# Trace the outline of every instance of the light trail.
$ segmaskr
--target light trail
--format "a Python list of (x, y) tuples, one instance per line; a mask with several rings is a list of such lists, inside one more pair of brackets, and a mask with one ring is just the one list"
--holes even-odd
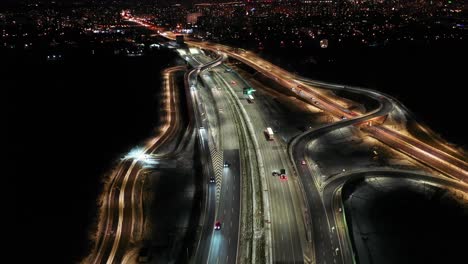
[[(121, 247), (123, 238), (124, 228), (124, 224), (129, 224), (123, 221), (130, 221), (130, 231), (125, 234), (125, 239), (130, 240), (132, 233), (134, 223), (136, 223), (134, 211), (132, 205), (135, 184), (138, 180), (142, 169), (139, 162), (145, 160), (148, 155), (152, 154), (156, 151), (175, 134), (180, 120), (179, 113), (176, 108), (176, 102), (175, 98), (176, 92), (174, 88), (175, 84), (171, 77), (174, 72), (185, 70), (184, 66), (178, 66), (164, 70), (164, 98), (162, 101), (166, 115), (162, 118), (164, 123), (160, 129), (158, 135), (141, 147), (132, 150), (121, 163), (120, 168), (112, 177), (114, 179), (109, 192), (105, 210), (107, 211), (106, 215), (104, 232), (100, 232), (100, 236), (104, 236), (95, 254), (91, 263), (105, 263), (109, 264), (121, 261), (116, 258), (117, 254), (123, 254)], [(111, 204), (116, 200), (112, 198), (118, 198), (118, 220), (115, 234), (113, 229), (114, 225), (113, 219), (115, 216), (110, 208), (116, 208)], [(111, 245), (109, 256), (104, 255)], [(116, 186), (119, 191), (118, 197), (115, 197)], [(131, 161), (128, 169), (125, 169), (125, 165)], [(124, 217), (130, 213), (131, 218)], [(126, 213), (127, 208), (130, 208), (130, 212)], [(137, 172), (133, 171), (138, 168)], [(129, 196), (126, 192), (130, 192)]]

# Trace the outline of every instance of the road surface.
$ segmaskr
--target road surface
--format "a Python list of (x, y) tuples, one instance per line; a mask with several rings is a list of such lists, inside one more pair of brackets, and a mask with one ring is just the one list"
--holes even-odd
[(180, 114), (178, 110), (179, 99), (175, 83), (174, 74), (179, 71), (184, 71), (185, 67), (179, 66), (167, 69), (163, 72), (164, 82), (163, 89), (164, 97), (168, 100), (161, 100), (165, 102), (164, 109), (165, 116), (162, 117), (162, 125), (160, 130), (160, 134), (153, 138), (140, 150), (132, 156), (127, 157), (121, 161), (111, 176), (112, 183), (110, 185), (101, 208), (102, 210), (99, 224), (98, 237), (95, 249), (85, 262), (94, 263), (121, 263), (127, 251), (130, 241), (139, 239), (138, 235), (142, 233), (142, 219), (137, 217), (142, 216), (135, 210), (134, 197), (139, 197), (138, 188), (134, 188), (144, 169), (146, 161), (150, 155), (155, 153), (163, 146), (170, 143), (179, 131), (180, 121)]

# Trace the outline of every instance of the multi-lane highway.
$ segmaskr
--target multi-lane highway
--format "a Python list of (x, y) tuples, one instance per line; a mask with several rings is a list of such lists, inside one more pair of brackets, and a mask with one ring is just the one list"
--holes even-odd
[[(323, 203), (321, 190), (318, 190), (314, 181), (314, 177), (306, 167), (302, 166), (296, 166), (300, 176), (307, 195), (309, 210), (312, 214), (312, 218), (314, 238), (315, 260), (319, 262), (326, 262), (343, 263), (352, 262), (353, 258), (351, 249), (345, 235), (339, 232), (331, 233), (330, 229), (336, 225), (333, 221), (335, 215), (328, 215)], [(306, 90), (303, 85), (298, 85), (292, 89), (299, 97), (335, 115), (345, 116), (350, 119), (313, 131), (304, 136), (298, 137), (296, 144), (301, 147), (294, 148), (295, 156), (294, 160), (297, 162), (304, 159), (305, 147), (313, 138), (334, 130), (351, 125), (358, 125), (388, 114), (393, 110), (393, 102), (387, 98), (381, 95), (368, 92), (366, 95), (380, 101), (380, 106), (375, 110), (368, 113), (363, 116), (359, 116), (318, 92)], [(281, 259), (281, 252), (285, 252), (287, 246), (279, 244), (276, 238), (281, 231), (278, 231), (272, 223), (273, 237), (273, 260)], [(268, 126), (268, 122), (261, 122), (261, 118), (255, 117), (255, 112), (249, 112), (249, 117), (257, 119), (257, 127), (262, 128)], [(293, 259), (295, 258), (293, 242), (300, 241), (299, 236), (290, 237), (289, 241)], [(234, 84), (242, 86), (243, 80), (228, 77), (225, 81)], [(263, 159), (275, 152), (264, 145), (261, 148), (265, 150), (262, 154)], [(427, 150), (426, 146), (414, 141), (413, 144)], [(287, 209), (281, 207), (276, 211), (284, 213)], [(456, 161), (455, 164), (459, 166), (464, 166), (463, 162)], [(272, 213), (272, 222), (275, 223), (275, 216), (278, 214)], [(273, 188), (270, 181), (269, 181), (270, 195)], [(287, 164), (273, 162), (282, 166), (287, 167)], [(372, 126), (363, 128), (366, 130), (375, 128)], [(274, 200), (273, 204), (280, 199), (270, 198), (270, 200)], [(287, 257), (291, 260), (291, 253)], [(232, 73), (223, 75), (236, 75)], [(274, 205), (271, 211), (275, 211)], [(297, 228), (301, 224), (295, 224)], [(401, 151), (402, 147), (397, 148)], [(274, 169), (264, 166), (268, 169)], [(260, 136), (263, 137), (262, 132)], [(284, 201), (288, 199), (281, 199)]]
[[(220, 66), (212, 69), (209, 73), (204, 74), (207, 83), (215, 87), (214, 94), (220, 93), (218, 89), (229, 89), (233, 90), (245, 109), (254, 128), (255, 132), (254, 136), (258, 142), (266, 176), (266, 181), (270, 204), (271, 216), (267, 223), (271, 227), (272, 261), (276, 263), (300, 263), (304, 262), (304, 257), (308, 259), (304, 252), (304, 248), (307, 247), (305, 227), (302, 214), (303, 208), (298, 190), (292, 174), (293, 173), (286, 149), (286, 143), (279, 137), (273, 141), (268, 141), (265, 137), (264, 131), (266, 127), (273, 126), (272, 120), (267, 116), (270, 112), (266, 109), (262, 109), (262, 100), (255, 99), (259, 103), (253, 104), (247, 103), (242, 92), (244, 88), (250, 85), (234, 71), (224, 66)], [(280, 178), (272, 176), (272, 171), (278, 171), (285, 168), (289, 175), (288, 180), (280, 180)], [(225, 101), (226, 96), (218, 96), (218, 105), (223, 109), (230, 106)], [(206, 61), (209, 59), (199, 54), (194, 60), (201, 61)], [(222, 132), (223, 138), (227, 136), (226, 132)], [(220, 116), (225, 117), (227, 113), (224, 113)], [(221, 123), (225, 123), (222, 117)]]
[[(224, 109), (219, 114), (219, 126), (220, 147), (222, 150), (223, 161), (228, 163), (228, 167), (223, 167), (221, 190), (216, 219), (221, 222), (222, 226), (221, 230), (214, 233), (212, 245), (209, 255), (208, 263), (236, 263), (238, 243), (240, 219), (240, 189), (241, 169), (240, 154), (240, 142), (237, 124), (234, 122), (235, 118), (235, 114), (227, 99), (226, 91), (220, 91), (216, 88), (208, 85), (206, 89), (217, 90), (213, 93), (220, 93), (216, 96), (218, 109)], [(209, 80), (205, 80), (205, 84), (209, 84)], [(208, 75), (202, 79), (209, 79)]]
[[(271, 229), (272, 261), (276, 263), (300, 263), (304, 262), (304, 247), (306, 247), (306, 234), (302, 214), (303, 208), (297, 186), (294, 181), (293, 171), (286, 150), (286, 144), (281, 137), (275, 137), (275, 140), (269, 141), (265, 136), (265, 131), (267, 127), (273, 127), (275, 124), (273, 118), (270, 113), (275, 110), (274, 105), (269, 105), (260, 97), (255, 97), (255, 103), (248, 103), (242, 93), (242, 88), (250, 86), (235, 71), (227, 72), (221, 74), (227, 82), (234, 82), (233, 89), (243, 102), (243, 106), (247, 113), (251, 123), (255, 131), (255, 136), (258, 142), (266, 180), (270, 209), (270, 214), (269, 225)], [(278, 172), (282, 169), (286, 169), (287, 177), (285, 180), (281, 180), (279, 176), (272, 176), (274, 171)]]
[[(378, 174), (415, 176), (408, 172), (391, 170), (355, 171), (326, 179), (322, 178), (309, 164), (302, 162), (308, 158), (310, 142), (330, 133), (351, 126), (358, 128), (362, 132), (444, 174), (460, 181), (468, 182), (468, 165), (466, 161), (416, 138), (408, 133), (398, 132), (382, 124), (382, 120), (398, 111), (402, 114), (401, 108), (395, 100), (379, 93), (357, 88), (326, 84), (318, 84), (290, 73), (260, 58), (253, 53), (218, 44), (187, 40), (191, 48), (181, 55), (193, 68), (186, 77), (190, 95), (195, 127), (197, 131), (206, 186), (205, 208), (201, 223), (203, 225), (194, 259), (196, 263), (236, 263), (239, 259), (239, 232), (242, 206), (241, 201), (242, 176), (249, 166), (245, 163), (246, 141), (251, 141), (256, 157), (263, 195), (262, 205), (264, 211), (254, 216), (254, 221), (265, 221), (265, 227), (260, 230), (254, 230), (254, 236), (263, 236), (268, 243), (264, 253), (252, 246), (252, 254), (266, 254), (266, 262), (285, 263), (353, 263), (354, 259), (340, 203), (341, 187), (346, 180)], [(249, 85), (240, 75), (222, 65), (224, 54), (214, 60), (201, 51), (197, 51), (192, 47), (199, 47), (217, 54), (223, 53), (242, 62), (276, 83), (278, 93), (291, 94), (341, 121), (315, 128), (297, 136), (289, 143), (287, 138), (276, 137), (274, 141), (268, 141), (264, 134), (265, 127), (279, 127), (271, 117), (274, 107), (261, 98), (254, 104), (246, 103), (241, 90)], [(135, 227), (131, 207), (128, 203), (132, 196), (131, 187), (143, 168), (139, 164), (144, 157), (123, 160), (117, 169), (104, 204), (106, 209), (101, 220), (105, 222), (92, 263), (116, 263), (123, 259), (126, 247)], [(379, 107), (363, 114), (348, 109), (344, 100), (323, 88), (330, 90), (342, 90), (367, 96), (379, 102)], [(178, 120), (176, 109), (168, 110), (168, 122), (162, 134), (144, 149), (143, 154), (151, 154), (176, 133)], [(311, 245), (307, 240), (307, 225), (304, 220), (310, 216), (312, 226)], [(287, 180), (272, 176), (271, 172), (286, 168)], [(445, 178), (432, 178), (439, 183), (450, 185), (452, 181)], [(139, 19), (126, 17), (148, 28), (153, 26)], [(175, 40), (175, 34), (167, 31), (164, 36)], [(213, 228), (215, 221), (221, 221), (220, 231)], [(208, 183), (211, 178), (216, 179), (214, 184)], [(228, 162), (230, 166), (222, 167), (223, 162)]]
[[(343, 117), (352, 118), (358, 114), (343, 107), (339, 102), (340, 98), (320, 91), (313, 86), (301, 81), (303, 78), (290, 73), (283, 69), (270, 63), (251, 52), (237, 49), (224, 45), (207, 42), (187, 41), (191, 45), (214, 51), (221, 51), (234, 58), (250, 66), (278, 83), (284, 87), (291, 89), (299, 96), (307, 95), (310, 100), (313, 100), (315, 106), (339, 118)], [(398, 150), (449, 176), (468, 182), (468, 178), (467, 163), (440, 149), (434, 147), (411, 136), (406, 136), (399, 132), (394, 131), (384, 126), (374, 126), (365, 130), (372, 135), (372, 136), (393, 148)], [(175, 38), (175, 34), (171, 32), (165, 32), (164, 36), (172, 39)]]
[[(240, 221), (240, 183), (241, 171), (239, 138), (237, 126), (232, 108), (226, 100), (226, 95), (216, 96), (218, 100), (214, 102), (215, 98), (212, 90), (216, 90), (216, 93), (225, 93), (216, 89), (205, 70), (216, 66), (222, 59), (221, 55), (216, 61), (208, 57), (199, 58), (190, 54), (184, 57), (195, 69), (197, 75), (201, 74), (202, 83), (198, 83), (198, 78), (194, 77), (190, 78), (189, 82), (194, 99), (200, 110), (197, 111), (201, 124), (200, 129), (206, 136), (205, 153), (208, 153), (211, 160), (210, 166), (213, 171), (209, 178), (215, 177), (218, 184), (220, 182), (219, 201), (210, 201), (211, 205), (207, 206), (206, 212), (209, 216), (205, 224), (197, 254), (197, 262), (204, 263), (236, 263)], [(222, 224), (219, 230), (214, 229), (215, 220)], [(215, 105), (224, 110), (219, 113), (211, 108)], [(214, 182), (209, 187), (212, 196), (215, 191)], [(222, 169), (221, 178), (217, 177), (215, 171)], [(226, 162), (230, 165), (221, 167), (216, 166)], [(222, 163), (217, 163), (215, 159), (222, 159)], [(215, 140), (213, 134), (217, 135), (218, 140)]]

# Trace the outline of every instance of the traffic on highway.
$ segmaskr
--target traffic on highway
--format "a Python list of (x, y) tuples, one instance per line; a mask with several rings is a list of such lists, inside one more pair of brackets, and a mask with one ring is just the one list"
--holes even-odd
[[(142, 195), (135, 186), (146, 170), (151, 170), (150, 162), (164, 162), (185, 151), (172, 142), (195, 135), (197, 158), (202, 164), (201, 180), (203, 188), (200, 217), (194, 241), (194, 250), (186, 250), (186, 258), (195, 263), (356, 263), (357, 256), (351, 238), (342, 197), (343, 186), (358, 179), (406, 178), (426, 184), (459, 190), (468, 191), (468, 163), (463, 155), (449, 151), (442, 141), (436, 145), (426, 142), (408, 129), (403, 121), (411, 118), (409, 111), (397, 100), (379, 92), (357, 87), (351, 87), (319, 82), (295, 75), (269, 62), (250, 51), (240, 50), (230, 46), (195, 40), (185, 35), (185, 43), (175, 50), (184, 64), (164, 70), (164, 99), (165, 117), (158, 134), (139, 150), (123, 158), (113, 176), (104, 197), (95, 249), (88, 259), (90, 263), (135, 263), (135, 241), (141, 241), (145, 232), (142, 206), (135, 208), (135, 200)], [(179, 108), (182, 103), (188, 105), (190, 125), (183, 128)], [(159, 29), (144, 20), (124, 14), (128, 20), (154, 30)], [(175, 72), (184, 72), (184, 87), (177, 87)], [(158, 32), (164, 37), (172, 41), (182, 34), (171, 32)], [(186, 102), (180, 97), (181, 90), (185, 90)], [(366, 98), (358, 101), (353, 98)]]

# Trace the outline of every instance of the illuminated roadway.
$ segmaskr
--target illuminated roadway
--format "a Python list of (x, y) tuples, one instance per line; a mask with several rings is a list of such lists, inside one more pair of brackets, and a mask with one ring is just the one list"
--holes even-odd
[[(246, 64), (274, 80), (284, 87), (293, 88), (298, 95), (303, 95), (305, 92), (314, 102), (318, 102), (317, 107), (335, 116), (339, 117), (343, 116), (351, 118), (358, 114), (346, 109), (334, 101), (327, 95), (325, 95), (306, 83), (301, 81), (303, 78), (290, 73), (283, 69), (261, 58), (257, 55), (251, 52), (231, 47), (224, 45), (201, 41), (194, 41), (187, 38), (185, 42), (195, 47), (199, 47), (214, 51), (221, 51), (234, 58)], [(416, 139), (412, 137), (405, 136), (382, 126), (375, 126), (366, 130), (370, 134), (374, 137), (392, 147), (406, 154), (447, 175), (463, 181), (468, 182), (468, 163)], [(167, 38), (174, 40), (176, 34), (172, 32), (162, 32), (161, 35)], [(129, 18), (146, 27), (152, 28), (152, 25), (138, 20), (138, 18)]]
[[(284, 142), (278, 136), (272, 141), (267, 140), (264, 133), (265, 129), (272, 126), (272, 119), (268, 120), (265, 113), (266, 109), (260, 109), (258, 104), (247, 104), (243, 104), (255, 130), (255, 136), (258, 142), (266, 176), (267, 186), (270, 202), (270, 210), (271, 218), (268, 223), (271, 227), (272, 239), (272, 259), (273, 263), (304, 263), (304, 253), (303, 248), (306, 242), (302, 210), (299, 200), (298, 192), (291, 173), (292, 171), (285, 146)], [(239, 96), (242, 94), (242, 88), (247, 87), (247, 83), (234, 71), (225, 73), (223, 68), (215, 74), (220, 75), (228, 83), (234, 82), (237, 84), (232, 86)], [(272, 171), (278, 171), (284, 168), (288, 175), (288, 180), (281, 181), (278, 176), (272, 176)], [(242, 102), (246, 102), (246, 100), (242, 98)]]
[[(284, 141), (282, 144), (280, 138), (274, 141), (267, 141), (264, 134), (265, 128), (272, 125), (266, 119), (266, 114), (262, 113), (256, 104), (243, 104), (244, 107), (249, 115), (255, 129), (257, 139), (259, 143), (265, 170), (270, 198), (271, 210), (271, 219), (268, 220), (272, 230), (272, 261), (275, 263), (304, 263), (304, 254), (303, 247), (307, 247), (306, 242), (304, 225), (298, 193), (293, 178), (289, 176), (289, 180), (282, 181), (278, 178), (271, 175), (271, 171), (278, 171), (282, 168), (285, 168), (287, 172), (292, 172)], [(211, 69), (210, 72), (205, 74), (207, 79), (212, 79), (213, 85), (219, 88), (222, 87), (221, 91), (229, 87), (235, 91), (237, 96), (244, 102), (246, 102), (242, 95), (242, 88), (247, 87), (247, 83), (234, 71), (227, 72), (228, 67), (222, 66)], [(226, 110), (227, 102), (223, 102), (227, 96), (220, 96), (222, 108)], [(202, 55), (197, 55), (195, 60), (207, 61), (210, 60)], [(221, 133), (225, 138), (226, 132)], [(221, 114), (222, 117), (227, 114)]]
[(180, 117), (177, 109), (178, 103), (178, 94), (175, 88), (174, 72), (182, 71), (186, 68), (180, 66), (167, 69), (163, 72), (164, 82), (164, 92), (163, 109), (166, 115), (162, 119), (162, 124), (159, 135), (149, 141), (146, 146), (133, 155), (122, 160), (111, 177), (112, 181), (101, 208), (103, 209), (99, 222), (99, 232), (97, 236), (96, 247), (94, 251), (85, 262), (98, 264), (99, 263), (122, 263), (126, 252), (130, 243), (133, 239), (138, 239), (138, 235), (142, 232), (142, 220), (137, 217), (142, 215), (136, 213), (135, 197), (139, 196), (134, 187), (144, 170), (145, 162), (151, 155), (155, 153), (165, 144), (169, 144), (179, 130)]
[[(348, 263), (352, 258), (352, 252), (348, 244), (340, 245), (341, 241), (338, 238), (336, 232), (332, 235), (331, 228), (336, 225), (331, 215), (328, 214), (322, 200), (328, 198), (322, 195), (318, 175), (312, 173), (308, 165), (302, 165), (300, 161), (306, 160), (306, 156), (308, 144), (312, 140), (332, 131), (345, 127), (358, 124), (379, 116), (383, 116), (389, 113), (394, 107), (387, 99), (383, 98), (381, 103), (377, 109), (362, 116), (344, 120), (307, 131), (297, 137), (290, 143), (289, 148), (290, 154), (294, 161), (297, 170), (302, 182), (311, 214), (314, 239), (314, 243), (315, 259), (317, 263)], [(336, 248), (341, 248), (340, 253), (336, 254)]]
[[(348, 243), (343, 245), (339, 243), (346, 243), (336, 237), (335, 243), (332, 236), (323, 235), (324, 229), (326, 234), (331, 227), (330, 222), (332, 218), (328, 217), (321, 201), (321, 195), (317, 189), (312, 188), (311, 182), (306, 182), (312, 178), (308, 170), (304, 170), (299, 166), (298, 171), (303, 180), (303, 184), (310, 187), (305, 189), (308, 194), (309, 205), (309, 209), (312, 213), (314, 232), (316, 258), (320, 263), (320, 260), (343, 263), (352, 259), (352, 253)], [(378, 99), (382, 104), (378, 110), (357, 118), (357, 114), (352, 112), (337, 104), (333, 101), (323, 96), (323, 94), (312, 91), (306, 90), (303, 85), (294, 86), (294, 92), (299, 96), (317, 106), (325, 110), (336, 116), (343, 116), (351, 118), (323, 129), (315, 131), (314, 135), (318, 136), (322, 133), (350, 125), (358, 125), (364, 122), (371, 120), (375, 117), (386, 116), (392, 109), (392, 102), (386, 98), (378, 94), (373, 94), (374, 99)], [(392, 141), (385, 141), (386, 137), (381, 137), (381, 141), (397, 147), (401, 152), (410, 147), (404, 144), (407, 142), (398, 142), (397, 138)], [(423, 143), (406, 137), (405, 141), (413, 143), (417, 151), (425, 150), (426, 152), (433, 150)], [(296, 161), (302, 160), (305, 150), (297, 150)], [(385, 128), (382, 128), (388, 133), (397, 137), (405, 137)], [(461, 166), (464, 170), (464, 162), (454, 159), (454, 164)], [(374, 131), (379, 128), (373, 126), (363, 127), (367, 131)], [(298, 146), (305, 146), (312, 138), (306, 138)], [(439, 162), (436, 158), (428, 161), (433, 165)], [(378, 138), (382, 132), (373, 134)], [(339, 255), (334, 249), (340, 248)], [(427, 153), (423, 156), (423, 160), (427, 157)], [(441, 157), (448, 157), (442, 153)], [(448, 156), (449, 160), (454, 157)], [(317, 213), (321, 211), (325, 213)]]
[(206, 263), (207, 255), (210, 247), (215, 216), (216, 203), (215, 196), (215, 186), (211, 184), (208, 184), (210, 177), (214, 177), (214, 175), (211, 158), (209, 152), (206, 130), (199, 128), (207, 125), (202, 121), (201, 112), (202, 110), (198, 109), (200, 104), (197, 99), (198, 98), (196, 92), (191, 88), (197, 81), (197, 77), (199, 69), (192, 69), (186, 76), (186, 86), (189, 87), (191, 100), (189, 102), (192, 108), (195, 125), (197, 131), (201, 162), (203, 173), (203, 183), (202, 183), (205, 195), (204, 202), (204, 212), (202, 213), (201, 224), (202, 228), (200, 238), (197, 244), (197, 249), (195, 253), (195, 263)]
[[(239, 232), (240, 200), (240, 176), (241, 166), (239, 156), (239, 140), (233, 120), (233, 114), (228, 104), (224, 101), (219, 101), (217, 104), (225, 109), (222, 114), (214, 117), (220, 120), (219, 130), (220, 129), (222, 151), (224, 160), (229, 162), (230, 166), (223, 169), (219, 203), (215, 206), (214, 195), (215, 190), (214, 184), (209, 184), (209, 192), (208, 196), (209, 203), (205, 212), (207, 215), (197, 252), (196, 259), (196, 263), (236, 263)], [(189, 77), (189, 83), (193, 97), (194, 103), (200, 108), (197, 111), (198, 121), (204, 128), (200, 130), (202, 134), (207, 136), (203, 139), (204, 147), (209, 145), (208, 141), (214, 138), (205, 131), (211, 131), (217, 129), (209, 124), (210, 119), (205, 116), (214, 114), (207, 111), (207, 108), (213, 105), (213, 98), (209, 96), (211, 87), (204, 87), (197, 84), (197, 74), (205, 75), (204, 69), (216, 66), (221, 61), (219, 57), (216, 61), (207, 57), (202, 63), (188, 54), (186, 58), (195, 68), (196, 73)], [(220, 230), (214, 230), (214, 224), (216, 220), (220, 221), (222, 225)], [(210, 154), (209, 148), (205, 147), (204, 152)], [(202, 67), (198, 73), (197, 67)], [(219, 98), (226, 98), (223, 95)], [(204, 82), (208, 83), (209, 79)]]
[[(379, 124), (378, 118), (387, 114), (395, 102), (390, 101), (384, 96), (380, 96), (381, 105), (378, 110), (361, 116), (357, 113), (347, 109), (340, 104), (339, 98), (314, 88), (313, 84), (278, 67), (262, 59), (250, 52), (236, 49), (223, 45), (187, 40), (188, 44), (214, 51), (221, 51), (238, 60), (250, 66), (295, 93), (299, 97), (319, 108), (339, 118), (344, 116), (348, 119), (302, 134), (290, 146), (290, 152), (304, 187), (307, 198), (308, 207), (312, 217), (315, 259), (315, 263), (353, 263), (352, 251), (349, 247), (349, 242), (343, 232), (332, 232), (331, 227), (337, 226), (335, 211), (330, 209), (329, 202), (331, 197), (337, 197), (337, 187), (331, 193), (328, 188), (324, 194), (323, 186), (317, 184), (316, 175), (312, 175), (308, 166), (301, 166), (298, 162), (303, 159), (306, 152), (306, 147), (311, 140), (336, 129), (352, 125), (358, 126), (363, 131), (393, 148), (398, 150), (451, 177), (468, 182), (468, 164), (464, 161), (413, 137), (397, 132)], [(174, 34), (166, 31), (163, 35), (174, 40)]]
[[(391, 169), (367, 169), (365, 170), (358, 170), (331, 178), (323, 184), (323, 209), (328, 217), (329, 221), (328, 225), (329, 229), (330, 238), (332, 238), (334, 243), (342, 243), (339, 248), (346, 250), (347, 254), (352, 254), (350, 237), (348, 235), (349, 232), (345, 218), (343, 214), (345, 215), (341, 192), (344, 184), (360, 179), (368, 177), (377, 178), (400, 178), (416, 180), (421, 183), (447, 188), (460, 190), (464, 192), (468, 192), (468, 185), (459, 182), (450, 178), (436, 177), (412, 171)], [(338, 261), (335, 263), (356, 263), (352, 256), (348, 256), (348, 258), (344, 258), (342, 262)], [(341, 250), (335, 255), (342, 256)], [(322, 262), (317, 261), (317, 263), (326, 263)], [(336, 227), (332, 230), (330, 227)], [(329, 263), (329, 259), (325, 262)]]
[[(309, 200), (310, 212), (314, 212), (313, 217), (314, 233), (322, 237), (315, 236), (315, 244), (316, 260), (320, 262), (320, 260), (338, 262), (346, 262), (353, 259), (351, 250), (347, 244), (340, 245), (345, 242), (338, 240), (338, 233), (333, 241), (333, 236), (323, 236), (323, 231), (327, 232), (333, 225), (333, 218), (328, 217), (321, 201), (321, 195), (317, 189), (312, 187), (312, 182), (307, 182), (308, 179), (313, 179), (308, 170), (304, 170), (299, 165), (298, 170), (305, 183), (303, 184), (310, 187), (305, 189), (309, 192), (308, 196)], [(376, 93), (371, 95), (374, 99), (378, 99), (381, 103), (379, 109), (363, 116), (356, 118), (356, 114), (335, 103), (321, 94), (305, 90), (303, 84), (295, 88), (297, 94), (301, 97), (315, 105), (317, 101), (320, 108), (324, 108), (334, 115), (342, 115), (352, 119), (343, 121), (314, 132), (313, 136), (318, 136), (327, 132), (343, 127), (351, 125), (358, 125), (364, 122), (371, 120), (375, 117), (386, 116), (392, 109), (393, 103), (388, 99)], [(433, 166), (439, 163), (444, 164), (436, 158), (445, 159), (452, 160), (455, 165), (462, 167), (462, 177), (466, 172), (466, 163), (444, 153), (439, 155), (434, 149), (419, 141), (399, 134), (386, 128), (376, 128), (375, 126), (363, 127), (367, 131), (384, 130), (373, 135), (385, 143), (396, 146), (398, 150), (405, 152), (405, 149), (412, 148), (406, 143), (409, 142), (413, 145), (416, 151), (425, 151), (422, 160), (427, 159), (428, 153), (438, 157), (433, 159), (426, 160)], [(305, 151), (298, 149), (296, 153), (296, 162), (303, 159)], [(306, 146), (311, 139), (310, 137), (302, 137), (305, 139), (297, 146)], [(396, 137), (391, 141), (385, 141), (390, 135)], [(388, 133), (387, 137), (381, 137), (382, 132)], [(341, 251), (336, 252), (335, 248), (341, 248)], [(458, 170), (451, 170), (455, 175)], [(315, 213), (320, 211), (324, 212), (323, 214)], [(401, 138), (403, 138), (402, 142), (397, 141)], [(406, 152), (411, 155), (411, 151)], [(449, 170), (452, 167), (448, 166)]]
[[(299, 96), (308, 96), (311, 101), (318, 102), (315, 106), (337, 117), (345, 116), (351, 118), (358, 114), (344, 108), (328, 95), (326, 95), (305, 82), (301, 81), (302, 77), (298, 77), (275, 65), (270, 63), (251, 52), (233, 48), (225, 45), (217, 44), (206, 42), (201, 42), (186, 40), (188, 44), (215, 51), (221, 51), (238, 60), (248, 65), (287, 88), (294, 88), (294, 92)], [(391, 130), (383, 126), (374, 126), (370, 128), (364, 128), (369, 134), (390, 146), (406, 154), (447, 175), (463, 181), (468, 182), (468, 166), (467, 162), (459, 159), (441, 150), (427, 144), (413, 137), (406, 136), (400, 133)], [(171, 32), (164, 32), (162, 35), (173, 40), (175, 34)]]

